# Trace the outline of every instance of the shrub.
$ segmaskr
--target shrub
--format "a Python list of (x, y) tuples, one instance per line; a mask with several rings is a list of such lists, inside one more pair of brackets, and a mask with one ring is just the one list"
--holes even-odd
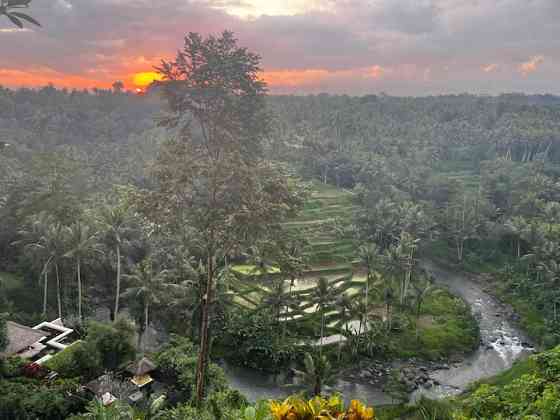
[(57, 381), (53, 384), (45, 385), (36, 380), (20, 378), (13, 380), (0, 380), (0, 418), (4, 420), (17, 420), (38, 419), (61, 420), (65, 419), (71, 414), (83, 410), (85, 399), (81, 396), (77, 395), (78, 383), (73, 381)]
[(232, 362), (256, 369), (276, 372), (280, 371), (296, 358), (297, 350), (290, 336), (291, 331), (282, 328), (291, 328), (277, 324), (273, 314), (266, 310), (252, 311), (241, 309), (235, 309), (229, 313), (224, 327), (219, 336), (220, 344), (228, 349), (227, 356)]
[(27, 364), (24, 360), (18, 357), (10, 357), (0, 362), (0, 377), (8, 378), (12, 378), (17, 377), (22, 375), (24, 366)]
[[(198, 357), (197, 351), (193, 344), (186, 338), (174, 335), (172, 335), (170, 341), (155, 357), (155, 361), (158, 367), (162, 380), (174, 386), (179, 393), (177, 399), (183, 402), (190, 399), (195, 385), (196, 377), (196, 369)], [(209, 363), (207, 373), (207, 385), (208, 389), (218, 391), (226, 389), (226, 379), (222, 369), (213, 363)]]
[(99, 352), (92, 345), (82, 341), (79, 341), (74, 343), (61, 352), (57, 354), (45, 363), (44, 366), (58, 373), (61, 377), (66, 378), (81, 377), (90, 378), (95, 376), (102, 370)]
[(551, 420), (560, 418), (560, 388), (557, 382), (560, 374), (560, 347), (551, 350), (532, 357), (529, 372), (514, 378), (507, 383), (503, 383), (499, 386), (484, 384), (480, 385), (476, 390), (463, 401), (463, 410), (464, 418), (507, 419), (546, 419)]
[(112, 370), (116, 369), (125, 363), (135, 358), (134, 336), (135, 332), (134, 326), (129, 322), (124, 319), (120, 319), (112, 324), (104, 324), (95, 322), (91, 322), (87, 328), (87, 335), (85, 340), (89, 349), (98, 352), (101, 364), (105, 369)]
[(373, 420), (375, 417), (374, 409), (366, 406), (358, 400), (352, 400), (349, 406), (345, 408), (344, 403), (338, 395), (334, 395), (329, 398), (316, 397), (308, 401), (297, 397), (290, 397), (282, 402), (270, 401), (270, 409), (273, 420), (296, 420), (317, 419), (322, 418), (329, 419), (331, 418), (343, 420)]

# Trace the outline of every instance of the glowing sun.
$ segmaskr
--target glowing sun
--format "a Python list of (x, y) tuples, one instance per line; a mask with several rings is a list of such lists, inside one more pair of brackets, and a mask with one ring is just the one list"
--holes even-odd
[(153, 72), (141, 72), (134, 75), (132, 80), (134, 85), (138, 87), (145, 87), (149, 86), (152, 82), (161, 80), (164, 78), (159, 73)]

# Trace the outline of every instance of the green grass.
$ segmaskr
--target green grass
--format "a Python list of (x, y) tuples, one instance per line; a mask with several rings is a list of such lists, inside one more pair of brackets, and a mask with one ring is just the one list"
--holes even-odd
[[(240, 274), (249, 275), (257, 275), (264, 274), (264, 270), (260, 269), (253, 265), (236, 265), (231, 267), (231, 270), (236, 272)], [(266, 270), (266, 274), (276, 274), (282, 271), (277, 267), (268, 267)]]
[(416, 336), (416, 328), (415, 317), (411, 316), (411, 322), (407, 328), (391, 337), (393, 347), (399, 357), (409, 357), (418, 356), (433, 360), (455, 354), (465, 354), (476, 348), (479, 338), (477, 325), (467, 305), (460, 299), (445, 290), (441, 290), (427, 298), (420, 315), (424, 317), (432, 317), (434, 322), (430, 325), (419, 325), (418, 330), (418, 340)]

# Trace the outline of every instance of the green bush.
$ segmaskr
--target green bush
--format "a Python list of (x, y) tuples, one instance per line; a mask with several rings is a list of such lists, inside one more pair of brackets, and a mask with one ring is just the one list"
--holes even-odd
[(236, 308), (229, 312), (223, 329), (220, 333), (218, 339), (221, 346), (227, 349), (227, 358), (237, 364), (260, 370), (276, 372), (280, 371), (297, 357), (297, 349), (294, 345), (294, 341), (291, 337), (292, 326), (279, 325), (271, 311), (263, 310), (253, 311)]
[(480, 418), (489, 419), (536, 419), (555, 420), (560, 418), (560, 388), (558, 381), (560, 374), (560, 347), (551, 350), (532, 357), (530, 362), (522, 365), (523, 369), (515, 369), (523, 374), (519, 376), (510, 375), (511, 380), (507, 382), (503, 380), (498, 381), (499, 386), (486, 383), (480, 385), (469, 395), (463, 401), (463, 418), (470, 419)]
[(84, 397), (77, 394), (79, 383), (72, 381), (57, 381), (51, 384), (47, 385), (35, 380), (20, 378), (12, 380), (0, 380), (0, 419), (5, 420), (23, 420), (38, 419), (61, 420), (65, 419), (71, 414), (82, 410), (86, 401)]
[(82, 341), (79, 341), (74, 343), (61, 352), (57, 354), (43, 365), (51, 370), (58, 372), (61, 377), (66, 378), (81, 377), (90, 378), (96, 376), (102, 369), (99, 352), (92, 345)]
[[(186, 338), (174, 335), (172, 335), (170, 341), (161, 351), (156, 354), (155, 359), (158, 369), (163, 380), (174, 387), (175, 390), (178, 391), (177, 400), (183, 402), (190, 400), (194, 391), (196, 380), (196, 369), (198, 358), (198, 352), (192, 343)], [(216, 391), (225, 390), (227, 381), (222, 369), (213, 363), (209, 363), (207, 371), (207, 386), (210, 391)]]
[[(114, 324), (107, 324), (92, 322), (87, 326), (87, 335), (85, 339), (88, 349), (98, 352), (102, 368), (109, 370), (114, 370), (121, 366), (125, 363), (135, 358), (135, 349), (134, 340), (135, 330), (133, 325), (129, 322), (123, 319), (119, 319)], [(86, 354), (81, 354), (82, 358), (86, 358)]]
[(16, 377), (21, 376), (23, 367), (26, 365), (26, 362), (22, 359), (18, 357), (10, 357), (4, 360), (0, 360), (0, 377), (8, 378), (12, 378)]

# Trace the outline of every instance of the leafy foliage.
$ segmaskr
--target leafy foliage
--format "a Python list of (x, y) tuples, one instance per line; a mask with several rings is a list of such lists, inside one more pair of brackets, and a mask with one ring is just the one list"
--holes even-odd
[(0, 15), (4, 15), (15, 25), (21, 29), (24, 25), (23, 22), (30, 23), (37, 26), (41, 26), (39, 22), (32, 17), (27, 14), (16, 11), (19, 9), (24, 9), (30, 7), (31, 0), (2, 0), (0, 4)]
[(0, 380), (0, 418), (12, 420), (22, 420), (32, 418), (47, 418), (55, 420), (64, 420), (71, 414), (83, 410), (85, 398), (77, 394), (78, 386), (78, 382), (68, 381), (60, 381), (47, 385), (43, 384), (39, 381), (19, 378), (11, 380)]
[[(191, 400), (194, 396), (194, 392), (196, 384), (197, 349), (188, 339), (178, 336), (172, 336), (170, 342), (159, 352), (155, 355), (155, 361), (162, 376), (165, 381), (173, 386), (178, 391), (177, 400), (183, 402)], [(224, 373), (217, 365), (210, 363), (207, 377), (206, 378), (207, 384), (211, 390), (219, 391), (225, 389), (226, 383)]]
[(84, 340), (87, 344), (87, 351), (98, 352), (101, 364), (105, 369), (114, 370), (135, 357), (135, 347), (133, 342), (134, 334), (134, 328), (129, 322), (124, 319), (120, 319), (112, 324), (103, 324), (91, 321), (87, 327), (87, 335)]
[(558, 378), (560, 363), (560, 346), (532, 357), (532, 366), (531, 370), (499, 386), (490, 384), (483, 384), (479, 386), (462, 402), (464, 406), (462, 415), (456, 418), (470, 419), (475, 418), (500, 419), (524, 419), (529, 418), (552, 419), (560, 417), (560, 406), (558, 398), (560, 394), (560, 388), (558, 384)]

